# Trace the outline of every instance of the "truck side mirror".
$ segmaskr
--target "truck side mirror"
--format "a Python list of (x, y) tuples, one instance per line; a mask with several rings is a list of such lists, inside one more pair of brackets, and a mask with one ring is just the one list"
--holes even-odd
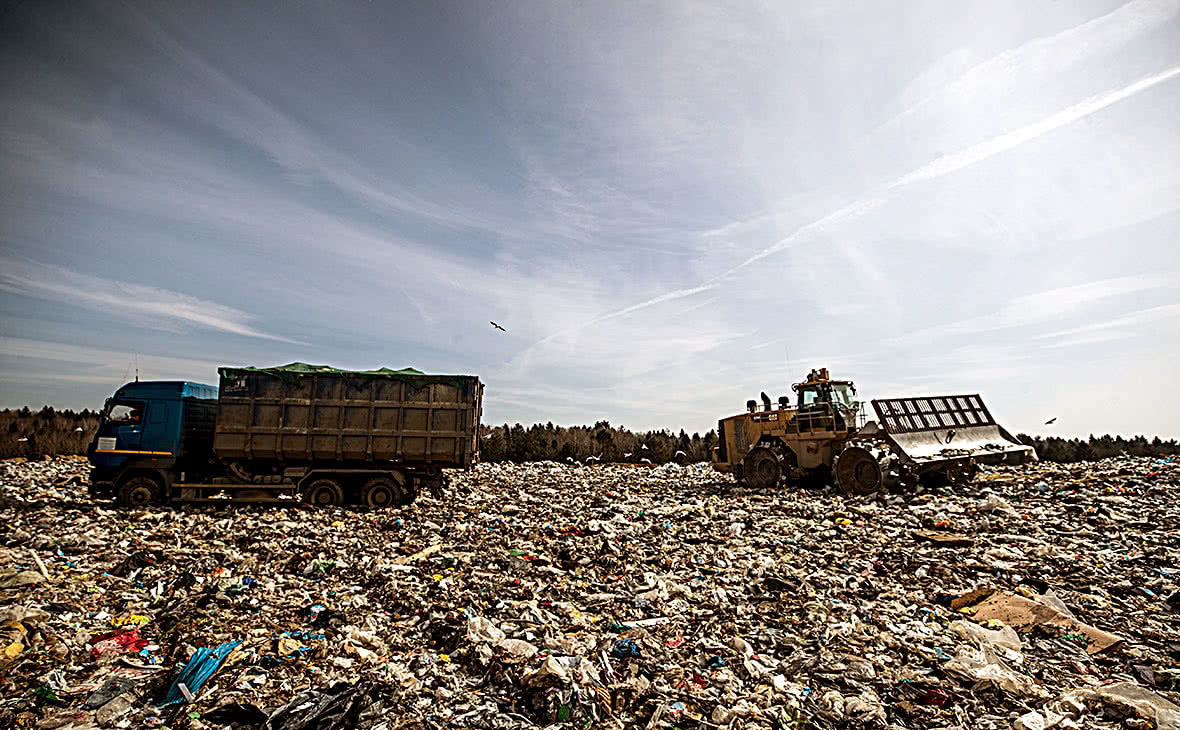
[(746, 407), (748, 412), (752, 413), (756, 412), (757, 408), (757, 401), (752, 399), (747, 401)]

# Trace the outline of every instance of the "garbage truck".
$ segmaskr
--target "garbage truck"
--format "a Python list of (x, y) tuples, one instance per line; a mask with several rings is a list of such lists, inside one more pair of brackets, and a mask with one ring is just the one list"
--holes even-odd
[(354, 371), (297, 363), (273, 367), (221, 367), (218, 386), (184, 381), (140, 381), (123, 384), (105, 403), (100, 424), (88, 450), (91, 496), (112, 499), (122, 506), (142, 506), (155, 503), (302, 502), (323, 506), (355, 504), (378, 508), (411, 503), (423, 488), (439, 494), (445, 485), (445, 469), (469, 469), (477, 462), (483, 386), (477, 375), (430, 375), (414, 369)]
[(965, 482), (973, 478), (980, 464), (1018, 464), (1038, 459), (1033, 448), (1020, 442), (994, 420), (978, 394), (871, 400), (878, 420), (864, 422), (863, 409), (853, 381), (832, 379), (827, 368), (812, 369), (806, 380), (791, 386), (797, 397), (780, 396), (775, 403), (763, 392), (759, 400), (747, 400), (746, 412), (718, 421), (718, 444), (711, 457), (716, 471), (733, 474), (739, 482), (759, 489), (809, 479), (831, 480), (844, 493), (863, 494), (925, 482)]

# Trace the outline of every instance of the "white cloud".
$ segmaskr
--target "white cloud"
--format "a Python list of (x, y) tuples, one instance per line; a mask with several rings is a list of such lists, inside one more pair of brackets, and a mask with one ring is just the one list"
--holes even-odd
[(984, 142), (939, 159), (901, 177), (888, 184), (887, 189), (892, 190), (946, 176), (959, 171), (1019, 146), (1074, 122), (1172, 79), (1180, 74), (1180, 66), (1174, 66), (1139, 80), (1131, 84), (1095, 95), (1030, 124), (1012, 130)]
[(184, 294), (128, 281), (112, 280), (81, 273), (62, 267), (4, 258), (0, 260), (0, 291), (63, 302), (91, 310), (113, 319), (127, 319), (133, 317), (145, 326), (164, 330), (180, 324), (246, 336), (296, 344), (302, 344), (295, 340), (261, 332), (247, 324), (251, 317), (239, 310)]
[[(1180, 258), (1174, 246), (1180, 185), (1180, 135), (1176, 134), (1178, 0), (1138, 0), (1085, 23), (1085, 9), (1064, 3), (1030, 5), (1017, 14), (979, 7), (968, 26), (954, 8), (767, 4), (719, 8), (706, 2), (607, 2), (418, 15), (408, 30), (398, 5), (369, 4), (278, 15), (259, 32), (261, 12), (248, 5), (225, 17), (99, 8), (91, 34), (46, 25), (10, 54), (0, 128), (0, 166), (6, 170), (0, 229), (5, 255), (63, 264), (65, 269), (11, 270), (1, 279), (0, 332), (65, 340), (76, 334), (59, 305), (105, 311), (136, 297), (149, 305), (123, 316), (186, 334), (170, 341), (235, 348), (231, 355), (270, 360), (284, 334), (306, 340), (306, 359), (339, 364), (453, 366), (486, 378), (489, 419), (584, 421), (604, 417), (638, 426), (712, 423), (762, 389), (774, 394), (818, 365), (858, 379), (868, 394), (988, 389), (1025, 416), (1033, 410), (1020, 390), (1082, 384), (1074, 346), (1093, 345), (1091, 361), (1126, 368), (1153, 346), (1175, 355), (1175, 345), (1145, 335), (1175, 320), (1125, 321), (1121, 313), (1172, 300)], [(87, 262), (116, 250), (133, 291), (94, 276)], [(81, 366), (57, 359), (44, 377), (75, 383)], [(428, 65), (406, 50), (422, 36), (438, 47)], [(69, 47), (79, 62), (60, 65), (56, 47)], [(176, 260), (219, 262), (182, 273)], [(928, 44), (897, 43), (919, 29)], [(6, 364), (0, 382), (25, 382)], [(1008, 347), (953, 349), (974, 341)]]
[(207, 361), (89, 347), (71, 344), (11, 337), (0, 337), (0, 357), (16, 359), (53, 362), (69, 366), (70, 371), (63, 373), (28, 366), (6, 370), (1, 376), (6, 380), (40, 383), (64, 380), (100, 384), (114, 388), (130, 379), (137, 365), (142, 380), (187, 380), (210, 383), (216, 383), (218, 366), (242, 363), (218, 363)]
[(1076, 327), (1040, 335), (1040, 339), (1055, 338), (1067, 339), (1072, 343), (1081, 342), (1071, 337), (1078, 335), (1093, 333), (1114, 329), (1124, 330), (1126, 335), (1146, 333), (1143, 326), (1180, 316), (1180, 303), (1175, 303), (1148, 308), (1136, 311), (1129, 314)]
[[(985, 314), (910, 332), (894, 339), (894, 343), (925, 341), (940, 337), (972, 334), (1024, 327), (1058, 320), (1068, 315), (1078, 313), (1090, 305), (1101, 301), (1180, 285), (1180, 277), (1157, 274), (1143, 274), (1134, 276), (1118, 277), (1060, 287), (1015, 297), (1001, 308)], [(1059, 333), (1071, 334), (1081, 329)]]
[(966, 49), (958, 49), (927, 70), (900, 94), (905, 108), (882, 127), (888, 128), (912, 122), (915, 117), (930, 112), (931, 107), (971, 106), (996, 100), (1012, 98), (1013, 87), (1032, 79), (1038, 80), (1047, 76), (1059, 76), (1077, 65), (1119, 50), (1174, 20), (1180, 12), (1180, 0), (1133, 0), (1108, 13), (1052, 35), (1034, 39), (1014, 48), (1008, 49), (962, 71), (970, 54)]

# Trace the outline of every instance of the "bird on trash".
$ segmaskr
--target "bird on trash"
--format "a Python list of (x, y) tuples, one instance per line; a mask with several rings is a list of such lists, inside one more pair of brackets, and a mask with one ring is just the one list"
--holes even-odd
[(506, 332), (506, 329), (497, 323), (493, 321), (490, 321), (490, 324), (495, 328), (501, 331)]
[(1046, 421), (1044, 425), (1052, 425), (1057, 419), (1057, 417), (1054, 417)]

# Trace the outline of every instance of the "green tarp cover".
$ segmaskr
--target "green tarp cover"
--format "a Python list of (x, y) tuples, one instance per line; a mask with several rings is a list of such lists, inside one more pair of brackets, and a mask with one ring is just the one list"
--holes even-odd
[(466, 390), (474, 376), (454, 375), (430, 375), (413, 368), (405, 368), (398, 370), (383, 368), (372, 370), (346, 370), (329, 366), (294, 362), (289, 364), (264, 368), (246, 367), (219, 367), (219, 375), (223, 378), (252, 373), (268, 374), (289, 382), (296, 380), (303, 376), (320, 374), (341, 375), (347, 378), (370, 378), (381, 377), (410, 382), (419, 386), (431, 383), (449, 384)]

